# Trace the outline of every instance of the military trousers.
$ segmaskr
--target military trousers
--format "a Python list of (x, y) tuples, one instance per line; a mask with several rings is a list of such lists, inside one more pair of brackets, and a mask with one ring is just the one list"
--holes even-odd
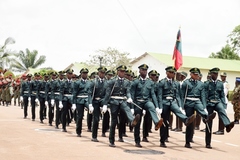
[(188, 117), (185, 115), (180, 111), (180, 107), (177, 102), (176, 100), (168, 100), (170, 101), (165, 104), (163, 104), (163, 107), (161, 117), (163, 118), (164, 122), (165, 125), (162, 125), (160, 129), (160, 142), (163, 143), (164, 143), (167, 138), (168, 138), (169, 132), (169, 122), (170, 112), (172, 112), (183, 122), (185, 122)]
[(67, 114), (69, 114), (69, 108), (71, 108), (71, 104), (72, 106), (71, 101), (69, 98), (67, 101), (62, 101), (63, 108), (61, 110), (61, 115), (62, 129), (66, 129), (67, 119)]
[(36, 100), (36, 96), (31, 96), (31, 109), (32, 115), (32, 119), (35, 120), (36, 114), (35, 109), (36, 105), (35, 98)]
[(103, 116), (102, 123), (102, 133), (108, 132), (106, 131), (108, 130), (110, 126), (109, 127), (110, 119), (110, 114), (108, 110), (107, 110)]
[(77, 108), (76, 113), (76, 121), (77, 119), (76, 124), (76, 132), (77, 134), (81, 134), (82, 132), (82, 122), (83, 118), (84, 110), (85, 107), (89, 107), (85, 105), (88, 105), (86, 104), (76, 104), (76, 110)]
[(110, 143), (114, 143), (115, 141), (115, 129), (118, 122), (118, 114), (120, 110), (123, 110), (125, 113), (127, 117), (129, 122), (132, 122), (134, 118), (129, 107), (130, 106), (128, 106), (126, 101), (119, 100), (119, 103), (117, 104), (110, 104), (111, 118), (111, 123), (109, 137), (109, 141)]
[[(144, 110), (145, 110), (149, 112), (155, 125), (159, 122), (159, 118), (158, 118), (154, 104), (150, 101), (145, 101), (147, 102), (136, 102), (136, 104)], [(135, 106), (135, 115), (139, 114), (140, 115), (140, 119), (139, 123), (135, 126), (134, 131), (134, 138), (136, 143), (140, 143), (140, 127), (142, 116), (142, 110), (139, 108)]]
[(28, 97), (27, 96), (23, 96), (24, 112), (24, 117), (27, 117), (28, 115)]
[[(226, 126), (230, 124), (230, 121), (228, 117), (227, 118), (227, 114), (222, 103), (220, 102), (216, 104), (213, 106), (209, 106), (208, 104), (207, 109), (209, 114), (211, 114), (215, 111), (217, 112), (219, 117), (222, 121), (225, 127)], [(212, 124), (213, 122), (212, 121), (208, 122), (208, 127), (209, 125), (210, 133), (206, 127), (205, 137), (206, 145), (210, 145), (211, 144), (212, 128)]]
[(49, 124), (52, 124), (52, 122), (54, 118), (54, 105), (51, 104), (51, 100), (49, 97), (48, 104), (48, 116)]
[[(204, 107), (201, 101), (199, 100), (195, 101), (187, 100), (184, 106), (185, 112), (186, 112), (186, 116), (189, 117), (193, 114), (194, 114), (195, 111), (201, 115), (201, 118), (202, 116), (205, 120), (206, 119), (208, 115), (204, 110)], [(186, 130), (185, 139), (186, 143), (190, 143), (192, 141), (194, 132), (194, 123), (189, 124), (191, 125), (186, 126)]]
[(40, 105), (39, 114), (40, 121), (43, 121), (44, 120), (44, 116), (45, 102), (45, 98), (43, 98), (39, 97), (39, 101)]
[(96, 102), (92, 102), (94, 103), (92, 104), (94, 108), (92, 115), (93, 115), (93, 119), (92, 132), (92, 138), (97, 138), (97, 134), (99, 125), (99, 122), (101, 111), (100, 112), (101, 103), (97, 101)]
[(60, 119), (61, 115), (61, 111), (59, 107), (59, 100), (55, 99), (56, 110), (54, 111), (56, 112), (55, 115), (55, 126), (58, 127), (58, 126), (61, 122), (61, 117)]

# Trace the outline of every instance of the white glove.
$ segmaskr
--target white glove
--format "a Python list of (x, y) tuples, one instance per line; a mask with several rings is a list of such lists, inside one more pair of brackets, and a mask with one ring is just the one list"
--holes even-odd
[(130, 98), (128, 98), (127, 101), (128, 103), (132, 103), (134, 101)]
[(76, 110), (76, 104), (72, 104), (72, 108), (71, 106), (73, 112), (74, 111)]
[(51, 99), (51, 105), (54, 106), (55, 104), (55, 103), (54, 99)]
[(36, 98), (35, 101), (37, 104), (39, 102), (38, 98)]
[(131, 109), (131, 112), (134, 116), (134, 109)]
[(29, 96), (28, 101), (31, 101), (31, 97), (30, 98)]
[(156, 111), (158, 115), (161, 115), (162, 111), (162, 109), (158, 108), (156, 108)]
[(102, 111), (104, 114), (107, 110), (107, 105), (103, 105)]
[(45, 101), (45, 105), (47, 108), (48, 104), (48, 101)]
[(23, 101), (23, 97), (21, 95), (20, 97), (20, 101)]
[(180, 112), (181, 110), (182, 114), (186, 115), (185, 110), (183, 110), (180, 106)]
[(92, 114), (94, 109), (92, 104), (89, 104), (89, 114)]
[(62, 109), (63, 107), (62, 101), (59, 101), (59, 108)]
[(142, 110), (142, 113), (144, 117), (146, 113), (146, 110)]
[(208, 112), (206, 108), (205, 107), (204, 112), (206, 112), (207, 114), (208, 115)]

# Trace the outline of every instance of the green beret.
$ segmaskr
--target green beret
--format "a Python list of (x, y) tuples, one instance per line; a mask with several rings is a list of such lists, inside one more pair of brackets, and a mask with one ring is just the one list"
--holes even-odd
[(128, 69), (127, 71), (126, 69), (125, 75), (127, 75), (131, 76), (132, 74), (132, 70)]
[(86, 68), (82, 68), (80, 71), (80, 73), (88, 73), (90, 71)]
[(186, 77), (187, 77), (188, 74), (186, 72), (182, 71), (180, 74)]
[(196, 68), (192, 68), (188, 71), (194, 74), (200, 74), (201, 73), (200, 70), (201, 69), (199, 69), (195, 67)]
[(144, 64), (141, 65), (137, 68), (142, 69), (146, 69), (147, 70), (149, 68), (148, 65)]
[(168, 66), (170, 67), (166, 67), (165, 70), (168, 72), (174, 72), (175, 73), (177, 71), (175, 67), (173, 66)]
[(127, 70), (127, 67), (123, 65), (121, 65), (115, 69), (125, 71)]
[(72, 74), (74, 71), (73, 69), (70, 69), (66, 70), (66, 73)]
[(210, 73), (217, 73), (221, 70), (219, 68), (215, 67), (216, 68), (212, 68), (210, 71), (209, 69)]
[(225, 76), (226, 78), (227, 74), (226, 72), (223, 72), (219, 75), (221, 76)]
[(107, 68), (105, 67), (99, 67), (97, 70), (100, 72), (106, 72), (107, 70)]
[(156, 70), (152, 70), (147, 74), (152, 75), (157, 75), (158, 72)]

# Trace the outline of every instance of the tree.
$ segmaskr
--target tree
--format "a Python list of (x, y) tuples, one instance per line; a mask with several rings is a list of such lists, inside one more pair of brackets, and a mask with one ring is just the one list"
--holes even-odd
[(100, 65), (107, 67), (109, 69), (116, 69), (116, 67), (120, 65), (124, 65), (128, 67), (129, 67), (131, 59), (132, 58), (128, 58), (128, 57), (130, 53), (124, 52), (122, 53), (116, 49), (109, 47), (105, 50), (101, 50), (95, 51), (98, 53), (92, 56), (91, 55), (91, 59), (89, 63), (88, 64), (90, 65), (94, 65), (96, 68), (96, 63), (97, 65), (98, 63), (97, 67), (102, 66)]
[(212, 54), (208, 57), (210, 58), (214, 58), (225, 59), (240, 60), (240, 58), (237, 53), (235, 53), (233, 48), (228, 44), (226, 44), (225, 47), (222, 48), (221, 51), (220, 51), (216, 53), (210, 53)]
[(235, 52), (239, 54), (240, 52), (240, 25), (239, 25), (235, 27), (231, 34), (228, 35), (231, 46), (234, 50)]
[(14, 53), (10, 51), (12, 50), (7, 49), (7, 46), (10, 44), (14, 44), (15, 42), (16, 41), (12, 38), (10, 37), (6, 39), (4, 45), (2, 46), (0, 46), (0, 68), (4, 69), (6, 67), (10, 64), (11, 61), (10, 56)]
[(46, 56), (41, 56), (37, 59), (38, 52), (37, 50), (33, 50), (32, 52), (27, 48), (26, 47), (26, 52), (21, 51), (18, 53), (13, 55), (17, 58), (15, 58), (11, 59), (12, 63), (11, 64), (11, 69), (16, 72), (23, 72), (28, 70), (28, 68), (34, 68), (34, 69), (38, 67), (44, 63), (45, 63), (46, 59)]

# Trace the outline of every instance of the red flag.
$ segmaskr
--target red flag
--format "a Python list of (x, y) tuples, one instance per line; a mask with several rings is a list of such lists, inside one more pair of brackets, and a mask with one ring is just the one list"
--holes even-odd
[(181, 67), (183, 63), (182, 56), (182, 48), (181, 39), (181, 35), (180, 28), (177, 34), (177, 38), (176, 43), (174, 49), (172, 60), (174, 60), (174, 66), (177, 70)]

